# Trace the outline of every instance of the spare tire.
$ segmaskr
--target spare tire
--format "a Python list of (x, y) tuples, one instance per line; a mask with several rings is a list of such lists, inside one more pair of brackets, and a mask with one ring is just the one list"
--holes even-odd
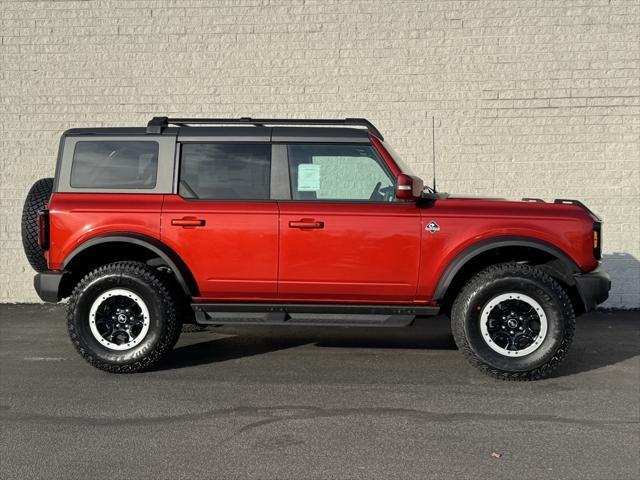
[(48, 270), (47, 262), (44, 256), (44, 252), (38, 241), (38, 233), (39, 229), (38, 220), (38, 212), (44, 209), (50, 198), (53, 188), (53, 178), (44, 178), (35, 182), (29, 191), (23, 206), (21, 227), (23, 248), (30, 264), (36, 271), (41, 272)]

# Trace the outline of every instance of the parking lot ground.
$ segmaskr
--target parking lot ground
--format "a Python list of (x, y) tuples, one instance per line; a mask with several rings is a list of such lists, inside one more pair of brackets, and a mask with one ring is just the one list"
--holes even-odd
[(640, 312), (600, 312), (581, 317), (570, 356), (551, 379), (529, 383), (506, 383), (487, 378), (466, 364), (454, 345), (446, 322), (430, 319), (411, 329), (393, 330), (250, 327), (214, 329), (183, 334), (171, 356), (154, 372), (117, 376), (93, 369), (78, 356), (67, 339), (63, 306), (1, 305), (0, 310), (0, 477), (4, 479), (146, 478), (161, 479), (230, 478), (283, 479), (498, 478), (640, 479)]

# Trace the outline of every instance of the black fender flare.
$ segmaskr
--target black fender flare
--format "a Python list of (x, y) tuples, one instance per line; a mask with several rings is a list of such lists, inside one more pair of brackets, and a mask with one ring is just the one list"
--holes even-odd
[(178, 282), (185, 294), (194, 297), (199, 295), (199, 290), (196, 282), (190, 270), (175, 251), (158, 239), (143, 234), (125, 233), (117, 233), (119, 234), (100, 235), (92, 238), (84, 242), (72, 251), (65, 259), (63, 263), (63, 270), (81, 253), (94, 246), (109, 243), (130, 243), (148, 249), (162, 259), (173, 272)]
[(545, 241), (530, 237), (508, 236), (501, 236), (482, 240), (468, 247), (457, 255), (446, 267), (437, 284), (433, 297), (434, 300), (443, 300), (451, 283), (459, 271), (470, 261), (479, 255), (487, 251), (503, 247), (526, 247), (540, 250), (551, 255), (557, 259), (566, 274), (566, 278), (573, 282), (572, 274), (581, 272), (579, 266), (564, 252), (557, 247)]

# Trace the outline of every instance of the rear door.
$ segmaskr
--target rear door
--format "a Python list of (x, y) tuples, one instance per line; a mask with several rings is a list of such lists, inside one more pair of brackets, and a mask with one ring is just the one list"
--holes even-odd
[(267, 135), (263, 141), (221, 141), (217, 138), (190, 138), (180, 143), (177, 194), (165, 196), (162, 212), (162, 238), (185, 262), (193, 274), (199, 287), (201, 298), (215, 300), (258, 300), (275, 298), (277, 287), (278, 226), (278, 205), (270, 199), (271, 149)]
[(378, 303), (411, 302), (415, 299), (420, 259), (421, 222), (420, 213), (415, 203), (397, 201), (395, 197), (395, 178), (370, 144), (311, 144), (292, 144), (288, 146), (288, 161), (291, 190), (291, 201), (280, 201), (280, 239), (279, 296), (283, 300)]

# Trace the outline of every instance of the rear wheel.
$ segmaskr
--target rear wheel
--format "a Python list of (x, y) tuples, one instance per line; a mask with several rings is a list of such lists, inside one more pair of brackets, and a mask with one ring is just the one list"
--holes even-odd
[(142, 371), (152, 368), (173, 348), (181, 332), (181, 325), (177, 315), (177, 300), (159, 272), (140, 262), (117, 262), (97, 268), (84, 277), (75, 288), (68, 306), (67, 324), (70, 337), (77, 350), (86, 361), (97, 368), (114, 373), (130, 373)]
[(571, 302), (563, 288), (552, 278), (536, 267), (524, 264), (507, 263), (489, 267), (473, 277), (456, 298), (452, 310), (452, 329), (456, 343), (469, 362), (485, 373), (497, 378), (507, 380), (533, 380), (547, 377), (564, 358), (571, 343), (575, 327), (575, 317)]

